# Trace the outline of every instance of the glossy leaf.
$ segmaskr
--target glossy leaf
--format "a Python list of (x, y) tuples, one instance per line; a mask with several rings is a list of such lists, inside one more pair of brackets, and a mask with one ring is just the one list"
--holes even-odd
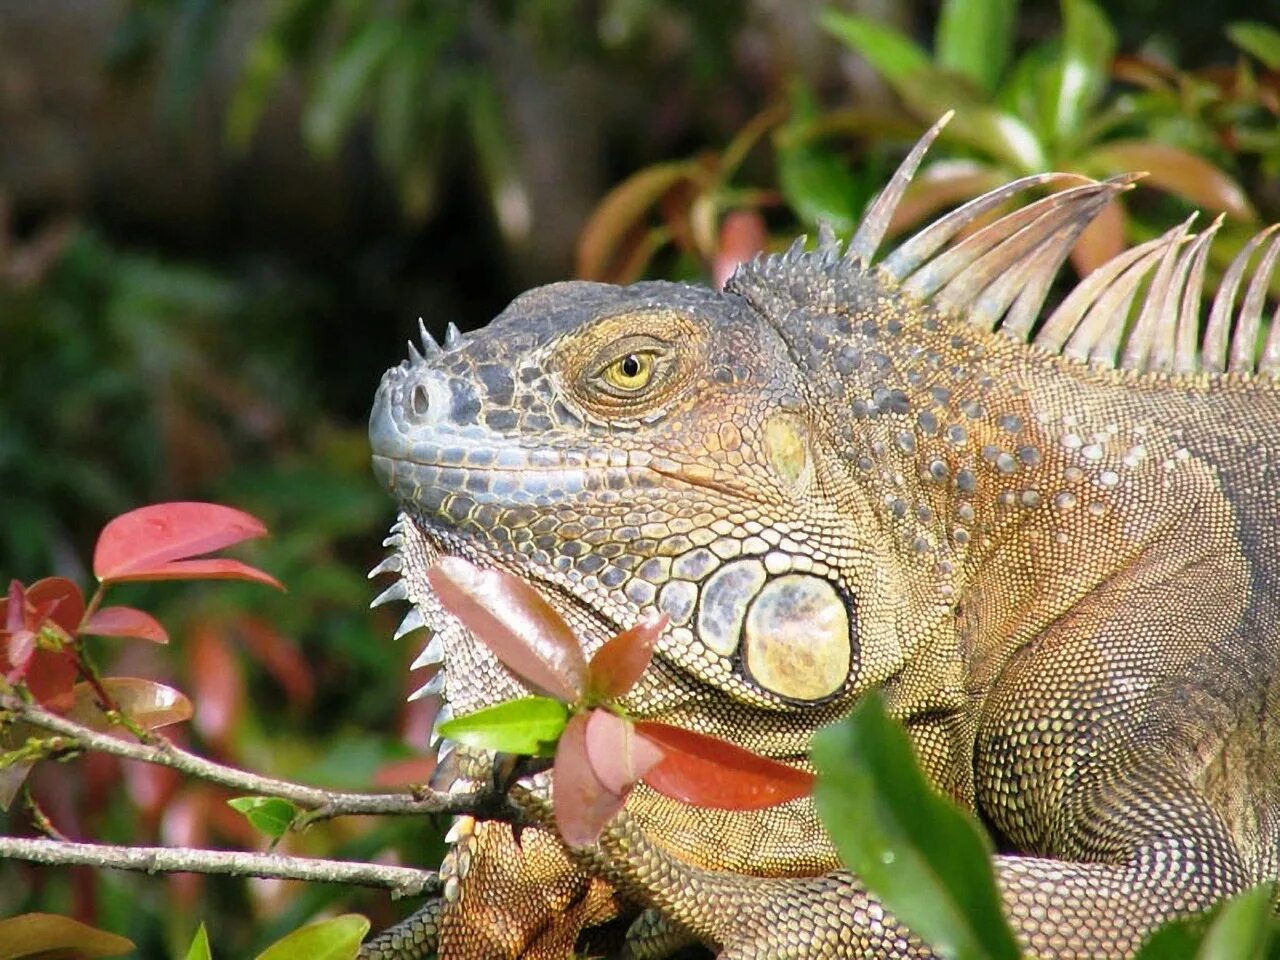
[(202, 922), (196, 932), (184, 960), (212, 960), (212, 956), (207, 931)]
[(658, 640), (669, 621), (669, 617), (665, 614), (640, 622), (614, 636), (598, 649), (589, 662), (587, 669), (588, 698), (594, 703), (622, 697), (630, 689), (649, 666)]
[(87, 925), (68, 917), (44, 913), (30, 913), (0, 920), (0, 960), (20, 960), (26, 958), (45, 960), (78, 960), (82, 958), (117, 957), (127, 955), (136, 949), (134, 944), (126, 938)]
[[(181, 692), (164, 684), (144, 678), (106, 677), (100, 681), (102, 687), (125, 716), (140, 727), (149, 730), (188, 720), (194, 713), (191, 701)], [(110, 723), (98, 704), (97, 692), (89, 683), (75, 683), (73, 705), (68, 712), (67, 717), (86, 726), (106, 732), (127, 735), (127, 731)]]
[(1015, 960), (1019, 952), (1004, 916), (993, 875), (990, 845), (972, 818), (933, 790), (924, 779), (905, 731), (887, 716), (878, 694), (865, 696), (849, 718), (816, 734), (811, 755), (820, 777), (814, 792), (816, 807), (843, 860), (897, 916), (942, 955), (957, 960)]
[(1109, 82), (1110, 66), (1116, 47), (1116, 37), (1105, 15), (1089, 0), (1062, 0), (1063, 34), (1060, 61), (1055, 70), (1052, 125), (1052, 133), (1046, 132), (1055, 142), (1059, 142), (1079, 129), (1097, 103)]
[(661, 749), (637, 733), (634, 724), (602, 708), (589, 711), (586, 729), (586, 751), (593, 770), (602, 784), (611, 792), (623, 796), (642, 778), (663, 759), (664, 755)]
[(1253, 220), (1256, 214), (1241, 186), (1223, 170), (1204, 158), (1179, 147), (1150, 141), (1131, 140), (1108, 143), (1093, 150), (1083, 161), (1090, 169), (1104, 176), (1132, 171), (1144, 171), (1148, 174), (1138, 185), (1156, 188), (1180, 197), (1193, 206), (1226, 213), (1238, 219)]
[(656, 791), (680, 801), (703, 807), (744, 810), (769, 807), (807, 795), (813, 787), (814, 777), (810, 773), (760, 756), (719, 739), (661, 723), (643, 721), (635, 723), (637, 732), (662, 750), (664, 758), (643, 777), (644, 782)]
[(151, 615), (141, 610), (124, 606), (111, 606), (98, 609), (82, 625), (81, 632), (92, 635), (137, 638), (163, 644), (168, 643), (169, 637), (163, 626)]
[(369, 929), (369, 921), (365, 917), (353, 914), (347, 914), (308, 925), (292, 932), (260, 953), (255, 960), (355, 960), (360, 950), (360, 946)]
[(578, 640), (566, 622), (535, 589), (513, 575), (497, 569), (482, 569), (459, 557), (443, 557), (429, 569), (427, 577), (441, 604), (497, 656), (500, 661), (536, 693), (546, 694), (568, 703), (580, 699), (586, 687), (586, 665)]
[(292, 803), (284, 798), (260, 796), (246, 796), (231, 799), (227, 801), (228, 806), (240, 813), (259, 831), (276, 841), (287, 832), (297, 816), (299, 809)]
[(477, 748), (534, 756), (548, 756), (566, 727), (568, 708), (559, 700), (540, 696), (523, 698), (498, 704), (443, 723), (438, 728), (441, 736)]
[(638, 224), (645, 224), (650, 209), (669, 191), (696, 174), (697, 166), (687, 160), (651, 166), (633, 175), (611, 190), (595, 208), (581, 232), (577, 248), (576, 275), (583, 279), (604, 279), (611, 276), (611, 269), (624, 242)]
[(94, 573), (103, 582), (197, 578), (244, 579), (280, 587), (279, 581), (264, 572), (232, 559), (186, 559), (267, 534), (266, 529), (257, 519), (242, 511), (216, 504), (195, 502), (173, 502), (147, 506), (116, 517), (102, 530), (94, 554)]
[(1169, 922), (1156, 931), (1138, 953), (1133, 960), (1268, 960), (1280, 953), (1280, 926), (1272, 912), (1273, 884), (1263, 884), (1238, 894), (1205, 913)]
[(969, 77), (988, 93), (994, 90), (1007, 65), (1012, 49), (1013, 29), (1018, 0), (947, 0), (941, 6), (935, 38), (935, 59), (940, 66)]
[(1227, 25), (1225, 32), (1234, 44), (1260, 61), (1270, 70), (1280, 71), (1280, 30), (1276, 26), (1254, 21), (1238, 21)]
[(902, 33), (877, 21), (827, 8), (820, 16), (820, 23), (824, 29), (865, 58), (876, 71), (893, 83), (933, 65), (927, 53)]
[(569, 846), (584, 846), (595, 842), (603, 828), (621, 809), (625, 801), (625, 794), (612, 791), (597, 775), (589, 757), (587, 735), (590, 718), (600, 710), (571, 717), (565, 728), (556, 751), (553, 767), (553, 798), (556, 823), (562, 838)]

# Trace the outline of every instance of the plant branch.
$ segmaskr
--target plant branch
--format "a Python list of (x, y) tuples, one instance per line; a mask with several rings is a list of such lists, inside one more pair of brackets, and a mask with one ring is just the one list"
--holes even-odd
[(77, 865), (155, 873), (187, 872), (353, 884), (386, 888), (396, 897), (414, 896), (439, 890), (441, 880), (435, 871), (380, 864), (339, 861), (237, 851), (217, 851), (188, 848), (134, 847), (70, 842), (41, 838), (0, 837), (0, 858), (18, 859), (49, 865)]
[(511, 819), (511, 812), (501, 798), (487, 791), (454, 794), (422, 788), (390, 793), (358, 793), (333, 791), (255, 774), (211, 761), (182, 749), (162, 737), (153, 735), (154, 743), (138, 743), (92, 729), (13, 696), (0, 696), (0, 710), (9, 712), (13, 718), (54, 733), (67, 740), (65, 744), (47, 742), (52, 751), (93, 750), (128, 759), (171, 767), (196, 778), (246, 793), (281, 797), (308, 811), (307, 823), (344, 815), (366, 815), (447, 813), (470, 814), (492, 819)]

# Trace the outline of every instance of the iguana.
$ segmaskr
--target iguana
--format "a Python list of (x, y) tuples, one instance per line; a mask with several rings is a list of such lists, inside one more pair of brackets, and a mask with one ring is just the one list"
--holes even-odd
[[(845, 246), (830, 234), (742, 266), (721, 292), (676, 283), (557, 283), (521, 295), (483, 331), (424, 345), (383, 377), (370, 422), (375, 472), (402, 507), (382, 571), (401, 574), (383, 598), (413, 601), (400, 633), (427, 624), (436, 632), (417, 664), (444, 664), (430, 685), (459, 714), (528, 693), (431, 596), (424, 571), (442, 553), (508, 569), (531, 583), (579, 632), (588, 651), (652, 610), (671, 617), (653, 665), (624, 703), (631, 713), (707, 732), (772, 757), (804, 765), (810, 736), (874, 687), (905, 726), (931, 782), (977, 816), (995, 841), (997, 881), (1018, 939), (1035, 957), (1126, 957), (1157, 924), (1280, 873), (1280, 321), (1266, 331), (1263, 310), (1280, 240), (1273, 227), (1254, 238), (1226, 271), (1201, 333), (1201, 294), (1214, 225), (1196, 234), (1189, 221), (1087, 275), (1051, 310), (1045, 300), (1080, 231), (1135, 178), (1098, 182), (1066, 174), (1028, 175), (945, 214), (885, 257), (877, 255), (891, 218), (939, 124), (911, 152)], [(640, 914), (627, 947), (633, 957), (657, 957), (693, 941), (734, 959), (932, 956), (837, 859), (807, 800), (755, 813), (693, 809), (639, 788), (593, 849), (567, 850), (555, 840), (546, 773), (515, 783), (511, 799), (533, 825), (518, 839), (505, 824), (459, 825), (445, 893), (408, 939), (447, 958), (566, 956), (577, 927)], [(442, 777), (483, 778), (486, 759), (459, 751), (442, 764)], [(1058, 187), (1011, 213), (1010, 201)]]

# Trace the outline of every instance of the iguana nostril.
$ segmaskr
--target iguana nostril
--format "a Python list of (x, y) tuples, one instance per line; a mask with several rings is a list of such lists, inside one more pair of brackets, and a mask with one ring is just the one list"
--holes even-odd
[(411, 411), (414, 416), (421, 418), (427, 415), (430, 405), (427, 391), (425, 385), (419, 384), (414, 387), (411, 397)]

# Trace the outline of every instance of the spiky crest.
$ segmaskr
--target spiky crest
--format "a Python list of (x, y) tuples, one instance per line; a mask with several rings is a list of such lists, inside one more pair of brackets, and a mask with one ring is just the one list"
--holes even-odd
[[(1140, 173), (1098, 181), (1071, 173), (1045, 173), (1023, 177), (973, 199), (923, 228), (876, 264), (879, 274), (918, 298), (957, 313), (975, 327), (996, 331), (1054, 352), (1102, 366), (1141, 372), (1238, 372), (1280, 377), (1280, 304), (1272, 316), (1265, 344), (1258, 350), (1270, 280), (1280, 256), (1280, 223), (1259, 232), (1232, 261), (1212, 302), (1202, 336), (1200, 312), (1209, 247), (1222, 222), (1221, 216), (1200, 233), (1191, 232), (1192, 217), (1152, 241), (1127, 249), (1080, 281), (1056, 308), (1047, 312), (1045, 301), (1056, 275), (1082, 232), (1116, 196), (1132, 187)], [(745, 293), (756, 285), (787, 283), (794, 288), (871, 269), (894, 214), (925, 153), (950, 117), (948, 113), (923, 135), (869, 208), (841, 259), (840, 245), (826, 225), (821, 226), (818, 250), (807, 253), (803, 236), (785, 253), (757, 259), (739, 269), (726, 289)], [(984, 224), (984, 220), (1011, 201), (1047, 186), (1063, 188)], [(1238, 305), (1238, 292), (1247, 273), (1250, 279)]]

